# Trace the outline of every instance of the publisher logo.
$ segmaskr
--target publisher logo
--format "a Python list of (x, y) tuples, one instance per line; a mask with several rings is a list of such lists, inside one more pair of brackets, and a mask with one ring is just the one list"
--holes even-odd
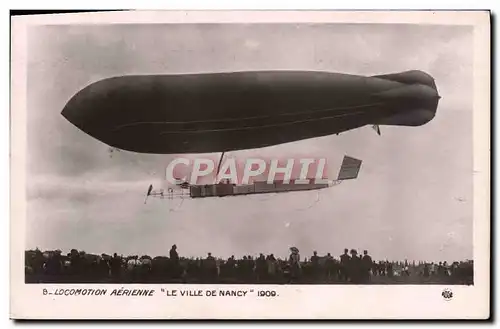
[(450, 301), (453, 297), (453, 292), (449, 289), (444, 289), (441, 295), (442, 295), (442, 296), (446, 301)]

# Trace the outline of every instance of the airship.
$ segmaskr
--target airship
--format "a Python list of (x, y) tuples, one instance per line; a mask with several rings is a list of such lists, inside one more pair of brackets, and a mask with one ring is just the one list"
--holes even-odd
[(424, 125), (435, 117), (440, 97), (433, 77), (419, 69), (397, 73), (372, 76), (362, 76), (330, 72), (310, 71), (252, 71), (162, 75), (132, 75), (112, 77), (92, 83), (75, 94), (67, 103), (61, 113), (71, 123), (85, 133), (114, 148), (140, 153), (171, 154), (224, 152), (264, 147), (336, 134), (370, 125), (380, 134), (380, 125), (415, 127)]

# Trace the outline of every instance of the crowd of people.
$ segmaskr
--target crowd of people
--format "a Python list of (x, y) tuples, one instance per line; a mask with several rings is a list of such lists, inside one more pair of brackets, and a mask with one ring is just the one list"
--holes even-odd
[(345, 249), (343, 254), (336, 258), (329, 254), (319, 257), (316, 251), (308, 258), (301, 259), (298, 248), (292, 247), (288, 258), (282, 259), (273, 255), (245, 256), (238, 258), (232, 256), (227, 259), (216, 258), (209, 252), (205, 258), (187, 258), (179, 256), (177, 246), (173, 244), (168, 256), (151, 257), (146, 255), (142, 256), (101, 255), (90, 254), (73, 249), (66, 255), (59, 250), (51, 251), (30, 250), (25, 252), (25, 277), (27, 283), (221, 283), (225, 284), (238, 283), (289, 284), (293, 283), (310, 284), (333, 284), (337, 283), (366, 284), (381, 284), (404, 283), (408, 284), (427, 283), (456, 284), (473, 284), (473, 261), (457, 261), (450, 264), (443, 262), (374, 261), (366, 249), (360, 254), (354, 249)]

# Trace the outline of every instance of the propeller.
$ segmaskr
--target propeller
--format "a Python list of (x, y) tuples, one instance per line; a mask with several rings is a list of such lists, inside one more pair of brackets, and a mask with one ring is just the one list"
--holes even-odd
[(376, 124), (371, 127), (376, 131), (379, 136), (381, 135), (380, 129), (379, 125)]
[(148, 189), (144, 202), (144, 204), (146, 204), (147, 198), (150, 196), (153, 189), (153, 185), (151, 184)]

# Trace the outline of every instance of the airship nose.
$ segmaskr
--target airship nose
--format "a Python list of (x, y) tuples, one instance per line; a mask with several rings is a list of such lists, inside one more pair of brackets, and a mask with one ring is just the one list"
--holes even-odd
[(78, 106), (78, 102), (73, 99), (76, 97), (74, 97), (66, 104), (61, 113), (62, 116), (71, 123), (81, 129), (83, 125), (81, 124), (83, 119), (82, 115), (82, 111), (78, 111), (81, 106)]
[(84, 97), (79, 93), (78, 93), (72, 97), (64, 107), (61, 113), (62, 116), (71, 123), (80, 129), (82, 129), (86, 126), (85, 123), (86, 110), (83, 105), (84, 101)]
[(106, 108), (103, 108), (101, 100), (100, 102), (101, 97), (96, 97), (96, 89), (94, 85), (90, 85), (77, 93), (71, 98), (62, 110), (61, 115), (72, 124), (84, 132), (102, 141), (107, 138), (104, 133), (110, 129), (110, 121), (106, 113)]
[(87, 133), (92, 135), (91, 129), (94, 125), (88, 121), (93, 117), (90, 112), (92, 112), (93, 108), (92, 106), (89, 106), (88, 98), (84, 89), (71, 98), (62, 110), (61, 114), (64, 118), (77, 127)]
[[(68, 102), (61, 112), (62, 116), (82, 131), (100, 141), (110, 146), (134, 151), (138, 143), (152, 135), (156, 136), (152, 127), (161, 127), (157, 125), (149, 125), (145, 128), (138, 125), (140, 129), (120, 129), (120, 127), (132, 126), (138, 128), (132, 124), (137, 123), (137, 116), (140, 111), (143, 123), (153, 123), (164, 120), (163, 111), (155, 111), (162, 99), (156, 103), (152, 101), (150, 95), (156, 93), (158, 88), (147, 79), (143, 78), (125, 77), (127, 78), (109, 78), (92, 83), (75, 94)], [(142, 138), (137, 138), (138, 134)]]

